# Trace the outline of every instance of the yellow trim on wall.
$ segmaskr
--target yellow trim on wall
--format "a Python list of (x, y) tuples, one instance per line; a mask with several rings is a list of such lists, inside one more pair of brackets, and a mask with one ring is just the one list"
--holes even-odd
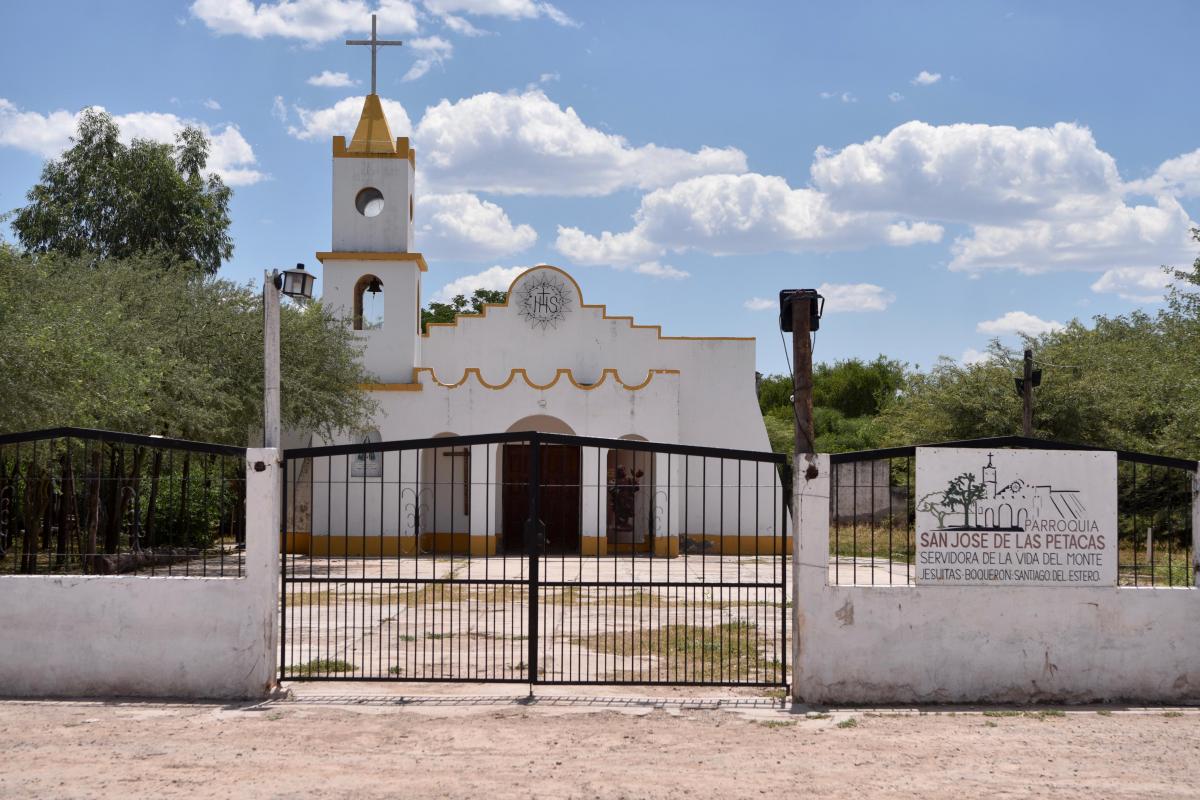
[(290, 554), (330, 557), (392, 556), (401, 555), (409, 556), (434, 554), (441, 555), (464, 555), (491, 556), (497, 553), (498, 535), (474, 536), (467, 533), (427, 532), (419, 536), (420, 548), (416, 536), (341, 535), (327, 536), (304, 533), (289, 533), (287, 544), (292, 546), (283, 552)]
[[(288, 554), (331, 557), (346, 556), (410, 556), (423, 554), (491, 556), (496, 555), (500, 534), (482, 536), (459, 532), (427, 532), (421, 534), (419, 551), (416, 536), (340, 535), (331, 536), (315, 535), (308, 532), (288, 532), (281, 538), (282, 552)], [(792, 540), (790, 536), (783, 539), (776, 535), (752, 535), (684, 534), (688, 538), (704, 541), (714, 545), (704, 551), (707, 555), (776, 556), (781, 542), (789, 555), (792, 551)], [(583, 535), (580, 539), (580, 554), (586, 556), (604, 556), (610, 553), (646, 552), (649, 545), (616, 544), (611, 547), (605, 537)], [(674, 558), (680, 554), (680, 536), (654, 536), (653, 551), (655, 556)]]
[(440, 380), (432, 367), (419, 367), (414, 369), (414, 382), (419, 373), (427, 372), (435, 385), (444, 388), (453, 389), (463, 385), (473, 376), (478, 383), (485, 388), (495, 390), (507, 388), (519, 375), (529, 387), (538, 390), (546, 390), (555, 386), (564, 376), (575, 388), (590, 392), (600, 387), (611, 377), (620, 387), (630, 391), (645, 389), (657, 375), (680, 375), (679, 370), (669, 369), (649, 369), (645, 380), (637, 384), (626, 383), (615, 368), (603, 368), (599, 381), (592, 384), (582, 384), (576, 380), (571, 369), (565, 368), (557, 369), (554, 378), (547, 384), (537, 384), (529, 377), (525, 368), (512, 368), (506, 380), (498, 384), (491, 384), (484, 379), (480, 367), (467, 367), (458, 382), (446, 383)]
[(366, 391), (403, 391), (410, 392), (423, 391), (423, 385), (419, 383), (360, 383), (357, 388)]
[(574, 285), (580, 299), (580, 308), (600, 309), (602, 319), (614, 321), (628, 321), (631, 329), (655, 330), (659, 340), (704, 341), (755, 341), (755, 337), (708, 337), (686, 336), (663, 336), (660, 325), (640, 325), (635, 323), (633, 316), (609, 316), (606, 304), (587, 304), (583, 302), (583, 293), (578, 283), (570, 274), (558, 267), (542, 264), (526, 270), (515, 278), (510, 285), (505, 302), (484, 304), (479, 314), (458, 314), (453, 322), (442, 323), (438, 322), (427, 324), (423, 337), (429, 337), (431, 328), (456, 328), (460, 319), (486, 317), (488, 308), (508, 308), (513, 286), (526, 275), (535, 270), (548, 269), (558, 272), (567, 278)]
[(421, 253), (396, 252), (374, 252), (334, 251), (330, 252), (318, 251), (315, 255), (320, 262), (331, 261), (415, 261), (421, 272), (428, 272), (428, 266)]
[(781, 537), (773, 534), (757, 535), (684, 534), (685, 537), (704, 541), (715, 546), (704, 551), (710, 555), (738, 555), (742, 556), (759, 555), (777, 555), (780, 543), (784, 544), (787, 554), (792, 552), (792, 536)]
[(395, 143), (395, 152), (357, 152), (349, 150), (344, 136), (333, 136), (333, 157), (338, 158), (407, 158), (415, 171), (415, 148), (410, 147), (408, 138), (403, 137), (397, 137)]
[(311, 534), (307, 532), (293, 532), (289, 531), (282, 536), (281, 546), (283, 554), (288, 554), (305, 555), (309, 554), (311, 547)]
[(603, 537), (582, 536), (580, 540), (581, 555), (590, 556), (602, 556), (607, 555), (607, 539)]

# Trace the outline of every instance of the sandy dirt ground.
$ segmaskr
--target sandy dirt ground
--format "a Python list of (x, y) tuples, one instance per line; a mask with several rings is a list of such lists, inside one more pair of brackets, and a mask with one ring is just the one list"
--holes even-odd
[(4, 742), (0, 798), (95, 797), (573, 797), (634, 798), (795, 796), (963, 798), (980, 797), (1197, 797), (1193, 768), (1200, 750), (1200, 710), (1190, 709), (1071, 708), (1060, 710), (913, 709), (865, 710), (791, 708), (772, 698), (743, 693), (540, 690), (531, 702), (521, 687), (402, 687), (361, 684), (351, 687), (312, 683), (298, 685), (292, 698), (257, 704), (208, 704), (71, 701), (0, 701), (0, 741)]

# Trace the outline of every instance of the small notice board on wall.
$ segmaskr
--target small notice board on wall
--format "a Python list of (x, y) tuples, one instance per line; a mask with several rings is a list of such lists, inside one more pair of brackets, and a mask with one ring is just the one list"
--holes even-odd
[(1113, 451), (1019, 450), (963, 448), (918, 448), (916, 458), (916, 581), (917, 585), (1116, 586), (1118, 551), (1117, 502), (1117, 458)]

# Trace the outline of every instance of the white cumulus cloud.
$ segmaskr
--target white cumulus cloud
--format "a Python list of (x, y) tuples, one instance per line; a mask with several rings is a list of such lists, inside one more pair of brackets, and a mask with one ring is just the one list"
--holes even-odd
[[(210, 126), (206, 123), (184, 119), (174, 114), (158, 112), (134, 112), (112, 117), (119, 128), (122, 141), (127, 143), (138, 138), (174, 144), (176, 135), (189, 125), (199, 128), (210, 140), (208, 171), (218, 174), (228, 184), (234, 186), (250, 185), (265, 179), (267, 175), (255, 168), (257, 159), (252, 147), (235, 125)], [(74, 113), (59, 109), (46, 114), (21, 110), (5, 98), (0, 98), (0, 146), (9, 146), (33, 153), (44, 158), (54, 158), (71, 145), (70, 139), (76, 131), (80, 112)]]
[(1154, 267), (1125, 267), (1106, 270), (1097, 281), (1091, 284), (1093, 292), (1115, 294), (1123, 299), (1140, 303), (1150, 303), (1159, 302), (1164, 299), (1167, 289), (1174, 281), (1173, 277), (1162, 269)]
[(210, 110), (217, 111), (222, 109), (221, 104), (216, 100), (212, 98), (208, 98), (201, 104), (206, 108)]
[(653, 145), (633, 146), (621, 136), (606, 133), (584, 123), (572, 107), (562, 108), (536, 88), (520, 94), (483, 93), (454, 102), (444, 100), (426, 111), (413, 135), (425, 155), (424, 172), (439, 187), (506, 194), (605, 195), (624, 188), (654, 189), (695, 175), (716, 172), (743, 172), (746, 168), (746, 154), (735, 148), (702, 148), (696, 152)]
[(249, 0), (195, 0), (191, 6), (191, 13), (215, 33), (242, 36), (257, 39), (273, 36), (302, 40), (311, 43), (321, 43), (364, 32), (364, 20), (369, 20), (370, 13), (377, 11), (379, 34), (415, 34), (419, 28), (418, 11), (409, 0), (381, 0), (370, 8), (361, 0), (278, 0), (274, 2), (253, 2)]
[(752, 297), (744, 302), (744, 307), (749, 310), (754, 311), (764, 311), (777, 309), (778, 305), (777, 301), (773, 299), (758, 297)]
[(1194, 257), (1194, 245), (1190, 237), (1191, 220), (1175, 198), (1162, 196), (1156, 205), (1129, 206), (1119, 201), (1087, 217), (1072, 219), (1036, 219), (1008, 225), (975, 225), (970, 236), (955, 240), (951, 248), (953, 256), (949, 266), (953, 270), (972, 271), (991, 268), (1010, 268), (1029, 274), (1066, 269), (1093, 271), (1191, 261)]
[[(335, 135), (352, 136), (362, 113), (365, 96), (351, 96), (341, 100), (329, 107), (316, 110), (294, 105), (293, 109), (299, 121), (298, 125), (289, 126), (288, 133), (297, 139), (306, 140), (325, 140)], [(402, 104), (397, 101), (380, 97), (381, 102), (393, 136), (408, 136), (413, 126)]]
[(439, 258), (483, 261), (501, 258), (523, 251), (537, 242), (537, 233), (527, 224), (514, 225), (501, 207), (469, 193), (431, 194), (417, 198), (415, 213), (416, 236), (422, 247)]
[[(520, 195), (602, 196), (627, 188), (653, 189), (697, 175), (712, 173), (740, 173), (746, 170), (746, 155), (738, 149), (703, 147), (696, 152), (648, 144), (634, 147), (623, 137), (598, 130), (584, 123), (573, 109), (560, 107), (537, 88), (518, 94), (484, 93), (453, 102), (445, 100), (428, 109), (414, 128), (400, 102), (381, 99), (394, 135), (410, 135), (422, 156), (421, 175), (438, 192), (472, 191)], [(294, 107), (300, 122), (288, 128), (290, 135), (303, 140), (321, 140), (332, 135), (351, 135), (362, 109), (362, 97), (348, 97), (327, 108)]]
[(483, 289), (499, 291), (507, 291), (514, 280), (529, 268), (520, 266), (512, 267), (502, 267), (497, 265), (478, 273), (464, 276), (448, 283), (435, 293), (432, 299), (439, 302), (445, 302), (460, 294), (469, 297), (478, 289)]
[(486, 16), (504, 18), (512, 20), (531, 19), (543, 17), (563, 26), (578, 27), (577, 23), (553, 4), (536, 0), (425, 0), (425, 5), (431, 12), (440, 16), (465, 14), (475, 16)]
[(934, 84), (941, 80), (942, 76), (940, 73), (932, 72), (925, 70), (921, 70), (911, 81), (912, 85), (926, 86)]
[(842, 284), (822, 283), (817, 290), (825, 299), (825, 310), (832, 312), (874, 312), (886, 310), (895, 300), (894, 294), (880, 286), (868, 283)]
[(1003, 336), (1020, 334), (1035, 336), (1063, 329), (1065, 325), (1056, 321), (1048, 321), (1023, 311), (1009, 311), (997, 319), (978, 322), (977, 332), (995, 336)]
[(1150, 194), (1168, 193), (1179, 196), (1192, 197), (1200, 196), (1200, 148), (1189, 153), (1164, 161), (1150, 178), (1128, 183), (1126, 188), (1132, 192)]
[(403, 81), (412, 81), (424, 76), (435, 65), (441, 65), (453, 55), (453, 45), (444, 38), (436, 36), (412, 40), (409, 44), (419, 54), (417, 59), (403, 77)]
[(646, 261), (668, 253), (695, 250), (718, 255), (834, 249), (878, 243), (908, 244), (939, 239), (941, 228), (921, 223), (892, 229), (881, 215), (834, 211), (823, 194), (809, 188), (792, 189), (782, 177), (751, 173), (742, 175), (710, 175), (693, 178), (647, 194), (642, 199), (631, 230), (615, 233), (606, 231), (594, 236), (574, 227), (560, 226), (555, 247), (574, 262), (584, 264), (625, 264)]
[(1050, 128), (958, 124), (937, 126), (915, 120), (896, 127), (887, 134), (835, 151), (820, 148), (810, 169), (814, 186), (827, 194), (837, 208), (886, 211), (945, 221), (998, 223), (1007, 219), (1024, 219), (1050, 212), (1063, 216), (1087, 216), (1095, 207), (1113, 204), (1120, 196), (1121, 183), (1113, 157), (1099, 149), (1090, 131), (1073, 123), (1060, 123)]
[[(1189, 156), (1166, 162), (1154, 178), (1133, 189), (1122, 181), (1113, 157), (1099, 148), (1090, 130), (1069, 122), (1043, 128), (961, 124), (937, 126), (913, 120), (885, 134), (835, 151), (819, 149), (811, 169), (813, 187), (827, 195), (832, 208), (848, 211), (875, 212), (969, 225), (969, 231), (954, 241), (950, 265), (953, 270), (1012, 269), (1027, 273), (1066, 269), (1097, 270), (1173, 263), (1190, 253), (1188, 215), (1168, 190), (1190, 185)], [(1125, 198), (1135, 188), (1164, 190), (1152, 204), (1129, 204)]]
[(622, 270), (627, 270), (639, 274), (657, 278), (672, 279), (676, 280), (690, 277), (690, 273), (670, 265), (661, 263), (657, 261), (648, 261), (631, 265), (627, 267), (619, 265), (615, 268)]
[(969, 366), (989, 361), (992, 356), (988, 351), (982, 351), (972, 348), (967, 348), (963, 353), (960, 360), (964, 365)]
[(357, 81), (352, 79), (346, 72), (335, 72), (328, 70), (323, 70), (320, 74), (309, 77), (306, 82), (310, 85), (320, 87), (332, 88), (349, 87), (357, 84)]

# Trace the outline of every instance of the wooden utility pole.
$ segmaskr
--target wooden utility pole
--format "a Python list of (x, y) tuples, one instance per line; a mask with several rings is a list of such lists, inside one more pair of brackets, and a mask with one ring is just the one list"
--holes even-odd
[(815, 453), (813, 422), (813, 397), (811, 333), (813, 329), (812, 308), (816, 293), (812, 290), (800, 290), (794, 294), (790, 304), (793, 341), (794, 394), (793, 399), (796, 420), (795, 433), (795, 454)]
[(1025, 438), (1033, 438), (1033, 390), (1034, 386), (1033, 353), (1032, 349), (1025, 349), (1024, 354), (1023, 377), (1021, 389), (1023, 404), (1022, 433)]

